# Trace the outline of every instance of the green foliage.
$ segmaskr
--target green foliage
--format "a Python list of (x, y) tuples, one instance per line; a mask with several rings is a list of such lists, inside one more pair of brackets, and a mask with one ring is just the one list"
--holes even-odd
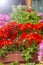
[[(19, 64), (22, 65), (35, 65), (37, 64), (33, 62), (33, 64), (31, 61), (31, 63)], [(18, 65), (18, 62), (16, 61), (14, 62), (7, 65)], [(2, 63), (0, 63), (0, 65), (5, 65)]]
[[(18, 61), (16, 61), (14, 62), (7, 65), (18, 65)], [(2, 63), (0, 63), (0, 65), (5, 65)]]
[(33, 50), (32, 48), (28, 48), (28, 49), (23, 51), (22, 57), (25, 58), (25, 59), (27, 62), (32, 58), (30, 53), (34, 51)]
[(1, 49), (0, 52), (0, 56), (3, 56), (1, 57), (5, 56), (5, 55), (7, 52), (7, 50), (3, 49)]
[(18, 61), (14, 62), (9, 64), (10, 65), (18, 65)]
[(23, 65), (36, 65), (36, 63), (27, 63), (25, 64), (20, 64)]
[(1, 48), (0, 51), (0, 56), (6, 56), (6, 54), (10, 52), (14, 52), (15, 51), (14, 47), (15, 49), (14, 45), (9, 46), (9, 45), (6, 46)]
[(0, 65), (5, 65), (1, 63), (0, 63)]
[(22, 56), (28, 63), (30, 59), (32, 59), (31, 53), (37, 53), (38, 49), (38, 47), (36, 45), (32, 44), (31, 46), (26, 49), (28, 50), (24, 50)]
[(17, 6), (13, 7), (12, 13), (10, 14), (11, 20), (12, 21), (19, 22), (20, 23), (24, 23), (28, 22), (36, 24), (40, 19), (37, 15), (37, 14), (36, 10), (34, 13), (26, 12), (25, 10), (27, 9), (25, 5), (25, 7), (21, 6), (22, 7), (15, 7)]

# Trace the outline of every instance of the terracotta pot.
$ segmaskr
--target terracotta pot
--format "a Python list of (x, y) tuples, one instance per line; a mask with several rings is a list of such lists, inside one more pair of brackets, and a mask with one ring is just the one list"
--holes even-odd
[[(4, 57), (0, 57), (0, 62), (4, 63), (5, 65), (12, 62), (17, 61), (20, 63), (25, 63), (26, 62), (24, 58), (21, 57), (22, 53), (20, 52), (17, 52), (13, 53), (9, 53)], [(38, 60), (38, 55), (35, 53), (30, 54), (32, 55), (33, 59), (30, 60), (30, 62), (36, 62), (37, 64)], [(20, 64), (19, 63), (19, 65), (20, 65)]]
[(39, 62), (38, 59), (38, 54), (36, 53), (31, 53), (32, 59), (30, 59), (30, 62), (33, 62), (38, 63)]
[(9, 53), (4, 57), (0, 57), (0, 62), (7, 63), (13, 62), (16, 61), (20, 62), (24, 62), (24, 59), (21, 57), (22, 53), (20, 52), (17, 52), (13, 53)]

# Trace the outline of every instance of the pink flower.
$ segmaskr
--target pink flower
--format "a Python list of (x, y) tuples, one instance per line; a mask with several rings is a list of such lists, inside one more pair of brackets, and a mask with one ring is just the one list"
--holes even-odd
[(43, 20), (39, 20), (39, 22), (43, 22)]
[(4, 15), (3, 17), (1, 13), (0, 15), (0, 20), (4, 20)]
[(5, 21), (1, 21), (0, 19), (0, 28), (5, 25)]
[(8, 22), (10, 21), (10, 16), (7, 14), (0, 14), (0, 28)]
[(7, 14), (0, 14), (0, 20), (3, 20), (10, 21), (10, 16)]
[(43, 39), (42, 41), (39, 45), (38, 57), (38, 61), (39, 59), (40, 61), (43, 56)]
[(43, 16), (43, 13), (40, 12), (36, 15), (40, 17), (41, 16)]
[(7, 14), (2, 14), (2, 15), (6, 21), (10, 21), (10, 16)]

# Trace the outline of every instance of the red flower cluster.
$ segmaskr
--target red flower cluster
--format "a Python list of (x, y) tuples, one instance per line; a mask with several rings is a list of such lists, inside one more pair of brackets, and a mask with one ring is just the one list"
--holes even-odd
[(16, 25), (18, 25), (14, 22), (12, 22), (8, 23), (5, 27), (4, 25), (0, 30), (0, 42), (1, 40), (0, 46), (3, 46), (7, 44), (12, 45), (13, 44), (13, 40), (16, 38), (17, 34)]
[(23, 32), (27, 30), (29, 31), (33, 30), (33, 29), (35, 25), (34, 24), (26, 23), (27, 24), (22, 24), (20, 27), (21, 32)]
[(30, 33), (29, 35), (28, 33), (26, 38), (28, 41), (32, 41), (32, 40), (38, 43), (40, 43), (42, 40), (42, 36), (37, 33)]
[(30, 12), (31, 14), (32, 10), (31, 9), (27, 9), (26, 12)]
[(43, 23), (41, 22), (39, 22), (36, 26), (35, 24), (34, 30), (40, 30), (38, 31), (43, 30)]
[(18, 43), (21, 43), (23, 40), (28, 41), (28, 45), (30, 45), (30, 41), (32, 44), (32, 41), (36, 42), (38, 45), (42, 40), (42, 36), (40, 35), (36, 32), (34, 33), (30, 33), (26, 34), (26, 33), (21, 34), (19, 40), (18, 38)]
[[(8, 44), (9, 45), (13, 45), (14, 44), (13, 40), (16, 39), (18, 41), (16, 42), (20, 44), (22, 41), (23, 40), (27, 40), (29, 45), (32, 40), (37, 42), (37, 43), (41, 42), (42, 38), (42, 36), (36, 33), (31, 33), (30, 31), (35, 30), (39, 29), (37, 30), (41, 29), (42, 26), (43, 28), (43, 23), (39, 23), (36, 25), (28, 23), (22, 24), (14, 22), (9, 22), (9, 23), (1, 28), (0, 29), (0, 47), (2, 47)], [(26, 32), (27, 31), (29, 32)]]

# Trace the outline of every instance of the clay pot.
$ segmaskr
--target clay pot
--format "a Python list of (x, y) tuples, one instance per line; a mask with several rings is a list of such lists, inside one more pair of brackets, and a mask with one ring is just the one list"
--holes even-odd
[(32, 59), (30, 59), (30, 62), (33, 62), (38, 63), (39, 62), (38, 59), (38, 54), (36, 53), (31, 53)]
[[(4, 63), (6, 65), (12, 62), (17, 61), (19, 62), (19, 65), (22, 63), (26, 63), (25, 59), (21, 57), (22, 55), (22, 53), (20, 52), (16, 52), (12, 53), (8, 53), (5, 57), (0, 57), (0, 62)], [(38, 63), (38, 55), (35, 53), (30, 54), (32, 55), (33, 59), (30, 60), (30, 62), (34, 62)]]

